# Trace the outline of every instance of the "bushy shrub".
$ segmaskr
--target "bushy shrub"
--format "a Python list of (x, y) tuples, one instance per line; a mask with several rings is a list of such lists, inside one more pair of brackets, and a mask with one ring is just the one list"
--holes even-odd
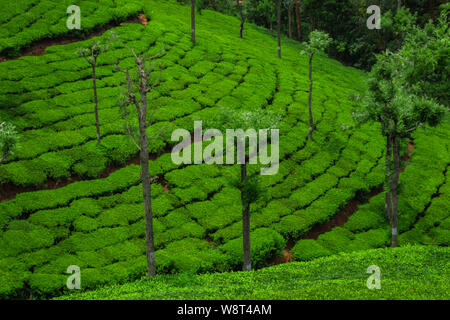
[(332, 252), (325, 248), (320, 245), (317, 241), (311, 239), (299, 240), (291, 250), (291, 254), (293, 255), (295, 261), (308, 261), (313, 260), (317, 258), (327, 256), (332, 254)]
[(219, 270), (224, 271), (228, 269), (226, 254), (222, 253), (218, 250), (214, 250), (211, 244), (203, 240), (192, 238), (187, 238), (182, 240), (173, 242), (163, 249), (156, 252), (156, 256), (157, 266), (159, 270), (163, 270), (168, 273), (182, 272), (191, 273), (201, 273)]
[[(267, 265), (268, 260), (278, 255), (285, 246), (285, 240), (281, 235), (272, 229), (264, 228), (260, 228), (250, 233), (251, 253), (252, 265), (257, 268)], [(229, 256), (229, 264), (234, 268), (242, 267), (243, 255), (243, 249), (242, 238), (243, 237), (229, 241), (218, 248)]]

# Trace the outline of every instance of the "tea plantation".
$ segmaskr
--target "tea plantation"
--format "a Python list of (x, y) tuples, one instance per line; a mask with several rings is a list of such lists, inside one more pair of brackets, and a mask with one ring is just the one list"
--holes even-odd
[[(251, 206), (251, 249), (254, 268), (269, 266), (291, 240), (295, 244), (291, 251), (295, 260), (306, 261), (343, 252), (365, 251), (269, 268), (250, 273), (212, 274), (193, 278), (197, 284), (239, 282), (235, 289), (203, 289), (194, 295), (191, 287), (163, 290), (166, 279), (169, 286), (185, 280), (176, 276), (161, 276), (151, 282), (143, 281), (86, 294), (85, 298), (309, 298), (380, 298), (365, 288), (367, 262), (384, 258), (388, 277), (382, 298), (406, 298), (405, 287), (413, 298), (448, 298), (448, 250), (435, 245), (447, 247), (450, 241), (449, 118), (436, 128), (420, 128), (414, 135), (414, 150), (400, 178), (399, 244), (434, 245), (430, 248), (417, 247), (366, 251), (390, 245), (390, 224), (384, 213), (384, 194), (380, 193), (358, 208), (345, 224), (319, 236), (317, 240), (302, 238), (308, 231), (332, 218), (354, 198), (364, 201), (370, 191), (380, 188), (384, 181), (384, 140), (376, 123), (353, 128), (350, 95), (364, 91), (366, 74), (319, 54), (314, 61), (313, 113), (317, 126), (313, 141), (308, 140), (308, 58), (300, 54), (302, 44), (283, 37), (283, 58), (278, 60), (276, 39), (268, 30), (248, 24), (243, 40), (238, 37), (239, 19), (208, 10), (197, 16), (197, 45), (190, 42), (190, 8), (171, 1), (106, 1), (69, 1), (83, 9), (83, 30), (89, 31), (112, 22), (117, 22), (143, 11), (149, 21), (147, 26), (131, 23), (113, 28), (114, 33), (139, 53), (163, 54), (156, 61), (160, 81), (148, 96), (150, 107), (148, 135), (152, 136), (163, 128), (163, 134), (150, 143), (150, 174), (156, 177), (152, 186), (157, 272), (161, 274), (222, 272), (240, 270), (242, 265), (242, 211), (240, 190), (229, 182), (241, 173), (237, 165), (175, 165), (171, 159), (171, 132), (179, 127), (193, 131), (194, 120), (214, 118), (220, 110), (267, 110), (281, 115), (283, 120), (280, 126), (280, 167), (277, 175), (260, 177), (265, 195)], [(122, 74), (114, 69), (114, 64), (120, 57), (122, 67), (136, 70), (131, 52), (118, 42), (98, 58), (97, 81), (102, 146), (97, 147), (92, 88), (92, 71), (84, 59), (76, 55), (77, 48), (110, 36), (108, 31), (101, 36), (69, 44), (47, 47), (45, 55), (24, 57), (0, 63), (0, 119), (15, 124), (20, 137), (18, 150), (0, 165), (0, 190), (20, 190), (0, 202), (0, 298), (48, 298), (66, 294), (67, 266), (74, 265), (81, 267), (83, 291), (135, 281), (146, 275), (144, 206), (138, 165), (133, 163), (139, 151), (125, 132), (118, 100), (125, 82)], [(27, 9), (11, 6), (0, 14), (0, 53), (15, 54), (36, 40), (67, 35), (65, 26), (67, 1), (29, 0), (19, 2)], [(414, 268), (409, 264), (430, 264), (429, 274)], [(260, 165), (249, 165), (251, 175), (259, 174)], [(423, 291), (410, 292), (416, 281)], [(50, 188), (56, 182), (65, 182), (62, 188)], [(247, 294), (248, 282), (258, 281)], [(18, 22), (30, 19), (28, 28)], [(142, 296), (139, 292), (148, 286), (149, 292)], [(281, 281), (279, 289), (274, 284), (277, 278)], [(406, 141), (401, 147), (407, 153)]]
[[(316, 300), (333, 299), (389, 299), (448, 299), (450, 295), (448, 290), (450, 250), (447, 248), (408, 246), (403, 248), (387, 249), (379, 249), (350, 253), (342, 253), (336, 256), (319, 259), (305, 263), (294, 262), (250, 272), (220, 273), (204, 275), (161, 275), (150, 281), (145, 279), (119, 286), (111, 286), (84, 293), (65, 296), (57, 299), (79, 299), (83, 300), (102, 299), (136, 299), (169, 300), (178, 299), (182, 300), (209, 299), (265, 300), (272, 299), (290, 300), (295, 299), (312, 299)], [(366, 268), (373, 264), (379, 266), (381, 275), (380, 289), (368, 290)]]

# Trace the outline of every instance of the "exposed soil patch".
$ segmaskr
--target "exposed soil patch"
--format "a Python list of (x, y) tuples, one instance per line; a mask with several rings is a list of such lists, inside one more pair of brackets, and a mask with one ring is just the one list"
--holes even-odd
[(13, 58), (0, 55), (0, 63), (10, 60), (15, 60), (21, 57), (26, 56), (39, 56), (44, 54), (47, 47), (57, 45), (62, 45), (85, 40), (89, 39), (93, 37), (101, 35), (107, 31), (120, 25), (123, 25), (129, 23), (134, 23), (138, 24), (147, 25), (148, 21), (145, 15), (142, 13), (137, 17), (130, 17), (127, 21), (120, 23), (110, 23), (106, 25), (101, 28), (95, 30), (91, 33), (85, 37), (79, 36), (72, 36), (61, 38), (48, 38), (40, 40), (34, 43), (29, 47), (24, 49), (20, 52), (19, 56)]
[(293, 247), (295, 244), (294, 240), (291, 239), (287, 241), (286, 248), (282, 250), (279, 256), (275, 257), (276, 258), (272, 260), (274, 261), (269, 262), (269, 265), (276, 265), (293, 261), (293, 257), (290, 252), (290, 251)]
[(48, 180), (38, 187), (36, 186), (23, 187), (14, 185), (10, 183), (8, 184), (0, 185), (0, 201), (6, 201), (13, 200), (16, 196), (18, 194), (25, 192), (30, 192), (42, 190), (49, 190), (62, 188), (72, 183), (85, 180), (100, 179), (108, 177), (112, 173), (129, 165), (134, 164), (140, 164), (139, 155), (137, 155), (124, 164), (119, 166), (111, 166), (106, 168), (106, 169), (99, 177), (90, 179), (86, 178), (83, 178), (78, 175), (73, 175), (67, 179), (56, 180), (52, 179)]
[[(16, 195), (24, 192), (28, 192), (57, 189), (64, 187), (74, 182), (100, 179), (104, 179), (117, 170), (124, 168), (132, 164), (140, 165), (140, 158), (139, 153), (134, 156), (124, 164), (116, 166), (108, 166), (102, 174), (95, 178), (84, 178), (77, 175), (73, 175), (67, 179), (56, 180), (52, 179), (45, 181), (42, 185), (25, 187), (17, 186), (10, 183), (6, 184), (0, 185), (0, 202), (12, 200), (16, 197)], [(168, 144), (165, 148), (158, 152), (150, 154), (149, 160), (154, 161), (163, 154), (172, 153), (172, 146)], [(169, 188), (166, 181), (160, 177), (157, 178), (163, 186), (163, 192), (167, 192)], [(191, 134), (191, 141), (196, 142), (201, 140), (194, 138), (194, 134)]]
[(342, 226), (348, 221), (349, 217), (355, 213), (360, 205), (368, 202), (370, 198), (371, 198), (383, 192), (383, 187), (378, 187), (370, 192), (363, 200), (358, 199), (358, 197), (351, 200), (346, 205), (339, 213), (332, 217), (329, 221), (324, 224), (318, 225), (314, 227), (307, 233), (301, 239), (312, 239), (316, 240), (321, 234), (331, 231), (334, 227), (338, 226)]

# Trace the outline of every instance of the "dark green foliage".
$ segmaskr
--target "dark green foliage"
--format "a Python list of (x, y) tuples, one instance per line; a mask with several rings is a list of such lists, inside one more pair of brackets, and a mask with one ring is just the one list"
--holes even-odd
[[(282, 236), (273, 230), (264, 228), (260, 228), (250, 233), (251, 253), (252, 262), (255, 267), (261, 267), (266, 265), (268, 260), (275, 255), (279, 254), (285, 246), (285, 241)], [(229, 264), (234, 268), (241, 266), (242, 262), (243, 250), (242, 237), (228, 242), (219, 249), (229, 256)]]

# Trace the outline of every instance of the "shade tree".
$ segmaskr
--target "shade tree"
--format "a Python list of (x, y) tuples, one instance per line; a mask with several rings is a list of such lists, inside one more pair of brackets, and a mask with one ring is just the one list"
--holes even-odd
[(416, 85), (408, 80), (411, 65), (408, 56), (397, 53), (387, 52), (377, 57), (377, 62), (369, 73), (367, 94), (356, 99), (358, 107), (353, 114), (358, 123), (365, 123), (369, 121), (381, 123), (381, 133), (386, 138), (385, 175), (385, 211), (391, 222), (392, 239), (391, 247), (397, 246), (398, 224), (398, 193), (400, 169), (401, 141), (407, 139), (411, 139), (413, 133), (420, 127), (425, 125), (436, 126), (442, 121), (447, 111), (445, 107), (437, 102), (434, 98), (424, 95)]
[[(255, 137), (257, 132), (264, 131), (267, 135), (267, 131), (277, 129), (281, 122), (281, 117), (271, 112), (258, 112), (227, 110), (221, 109), (215, 118), (206, 120), (209, 126), (213, 127), (222, 131), (230, 129), (236, 131), (237, 152), (236, 161), (240, 167), (240, 177), (236, 179), (232, 177), (228, 179), (232, 185), (240, 189), (241, 193), (243, 246), (243, 271), (250, 271), (252, 267), (251, 259), (250, 238), (250, 205), (263, 196), (264, 192), (259, 181), (259, 177), (255, 175), (249, 177), (248, 168), (248, 164), (256, 164), (258, 153), (261, 149), (261, 142), (265, 139), (260, 139), (258, 149), (256, 141), (250, 137)], [(278, 152), (278, 141), (272, 141), (271, 152)], [(248, 150), (246, 146), (247, 139), (249, 141)], [(227, 140), (231, 138), (227, 136)]]
[(301, 53), (307, 55), (309, 59), (309, 95), (308, 99), (309, 115), (309, 122), (310, 124), (308, 137), (311, 141), (313, 138), (313, 131), (315, 130), (315, 126), (312, 111), (312, 95), (313, 85), (312, 70), (313, 59), (316, 54), (324, 51), (331, 44), (332, 40), (327, 33), (319, 31), (312, 31), (309, 36), (309, 42), (304, 45), (304, 48)]

